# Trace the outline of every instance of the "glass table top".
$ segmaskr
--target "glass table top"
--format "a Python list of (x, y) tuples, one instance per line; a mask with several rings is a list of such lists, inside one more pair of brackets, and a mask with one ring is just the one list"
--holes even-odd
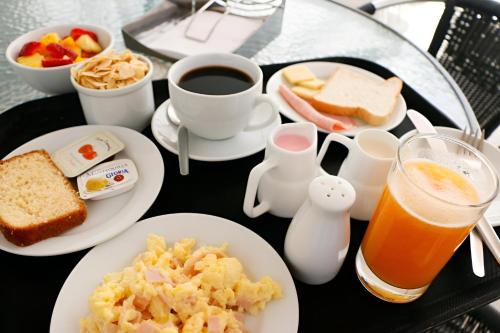
[[(282, 33), (252, 57), (260, 64), (268, 64), (332, 56), (345, 56), (361, 58), (375, 62), (388, 68), (461, 127), (476, 121), (471, 115), (470, 106), (461, 99), (461, 93), (440, 69), (438, 64), (427, 55), (401, 36), (378, 22), (347, 7), (327, 0), (287, 0), (284, 13)], [(102, 24), (114, 32), (117, 49), (125, 48), (120, 29), (124, 25), (137, 18), (164, 0), (109, 0), (105, 1), (91, 0), (4, 0), (0, 17), (0, 44), (2, 51), (0, 58), (0, 113), (18, 104), (47, 95), (34, 90), (21, 80), (9, 67), (4, 52), (11, 40), (24, 33), (39, 27), (53, 24), (75, 22)], [(156, 73), (156, 77), (164, 77), (168, 64), (164, 64), (163, 69)]]

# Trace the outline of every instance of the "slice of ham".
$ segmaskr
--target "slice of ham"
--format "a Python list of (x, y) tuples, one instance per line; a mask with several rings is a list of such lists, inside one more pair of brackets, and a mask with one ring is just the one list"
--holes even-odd
[(160, 298), (170, 309), (171, 305), (170, 307), (171, 301), (171, 299), (167, 297), (164, 293), (160, 292), (159, 295)]
[(149, 282), (164, 282), (165, 278), (164, 277), (161, 273), (154, 269), (149, 268), (144, 272), (146, 280)]
[(105, 327), (105, 328), (103, 333), (114, 333), (118, 332), (118, 326), (116, 324), (112, 323), (108, 323)]
[(207, 320), (207, 323), (208, 333), (223, 333), (224, 331), (224, 326), (220, 317), (216, 316), (209, 316)]
[(251, 302), (246, 298), (242, 297), (238, 297), (236, 301), (236, 305), (242, 308), (247, 311), (248, 310), (250, 309), (253, 303)]
[(150, 312), (146, 310), (142, 312), (141, 313), (141, 319), (144, 320), (148, 320), (152, 318), (152, 316)]
[(133, 302), (134, 307), (140, 312), (144, 311), (147, 307), (149, 304), (149, 300), (145, 297), (139, 295), (135, 295)]
[(206, 248), (201, 248), (197, 250), (189, 257), (184, 264), (183, 271), (185, 275), (191, 276), (195, 275), (195, 269), (194, 267), (196, 263), (197, 262), (204, 258), (204, 257), (209, 254), (215, 254), (217, 258), (221, 258), (225, 257), (225, 256), (224, 252), (220, 249), (218, 248), (214, 248), (208, 247)]
[(318, 111), (315, 109), (318, 112), (322, 115), (328, 118), (330, 118), (336, 120), (341, 121), (345, 124), (348, 124), (348, 126), (351, 126), (347, 129), (353, 128), (358, 126), (357, 125), (354, 119), (350, 117), (346, 116), (335, 115), (330, 113), (326, 113)]
[(156, 333), (158, 332), (158, 328), (150, 322), (148, 321), (146, 321), (141, 323), (136, 332), (137, 333)]
[(239, 312), (233, 312), (235, 319), (242, 323), (244, 323), (245, 319), (245, 315), (243, 313)]
[(145, 277), (148, 282), (165, 282), (170, 284), (173, 285), (173, 283), (169, 276), (165, 276), (162, 274), (157, 270), (152, 268), (148, 268), (144, 273)]
[(339, 131), (349, 129), (355, 127), (356, 125), (355, 121), (349, 117), (332, 115), (324, 115), (318, 111), (303, 99), (292, 92), (289, 88), (284, 85), (280, 85), (279, 90), (280, 94), (290, 106), (294, 110), (299, 114), (309, 121), (315, 124), (319, 127), (328, 131)]

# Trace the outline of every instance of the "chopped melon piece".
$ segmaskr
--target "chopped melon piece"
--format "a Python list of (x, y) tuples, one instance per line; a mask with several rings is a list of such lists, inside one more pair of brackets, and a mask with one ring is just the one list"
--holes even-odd
[(74, 40), (71, 36), (68, 36), (62, 40), (61, 43), (63, 45), (67, 47), (73, 46), (77, 45), (76, 44)]
[(70, 36), (67, 37), (61, 41), (61, 44), (74, 52), (79, 56), (81, 56), (82, 50), (76, 43), (72, 37)]
[(19, 63), (26, 66), (33, 67), (42, 67), (42, 61), (44, 58), (41, 54), (37, 53), (34, 54), (29, 56), (21, 56), (16, 59), (18, 63)]
[(45, 45), (47, 45), (51, 43), (57, 43), (61, 40), (58, 34), (53, 32), (54, 33), (49, 33), (43, 36), (42, 37), (40, 40), (41, 43)]
[(101, 46), (88, 35), (81, 35), (76, 41), (76, 45), (80, 47), (83, 51), (87, 52), (98, 53), (102, 51), (102, 50)]

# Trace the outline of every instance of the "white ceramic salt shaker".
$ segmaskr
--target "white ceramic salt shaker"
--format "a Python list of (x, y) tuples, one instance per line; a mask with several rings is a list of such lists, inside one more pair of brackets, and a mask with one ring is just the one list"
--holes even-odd
[(296, 213), (287, 231), (284, 248), (285, 256), (293, 275), (299, 280), (308, 284), (322, 284), (328, 282), (336, 276), (343, 263), (348, 250), (350, 238), (350, 216), (349, 211), (355, 200), (356, 194), (352, 185), (343, 178), (329, 175), (316, 177), (309, 185), (309, 196)]

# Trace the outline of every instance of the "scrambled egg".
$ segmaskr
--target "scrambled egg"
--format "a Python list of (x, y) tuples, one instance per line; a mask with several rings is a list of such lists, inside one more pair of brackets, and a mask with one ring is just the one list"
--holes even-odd
[(281, 297), (282, 293), (279, 285), (269, 277), (263, 277), (259, 282), (252, 282), (245, 276), (242, 265), (236, 258), (227, 256), (225, 252), (227, 246), (217, 247), (205, 246), (193, 251), (196, 241), (192, 239), (183, 239), (168, 249), (163, 237), (152, 234), (147, 238), (147, 251), (137, 256), (131, 266), (127, 267), (120, 272), (110, 273), (105, 276), (102, 284), (95, 289), (89, 298), (90, 314), (80, 320), (80, 332), (125, 333), (231, 333), (244, 332), (244, 313), (255, 314), (264, 309), (267, 302)]

